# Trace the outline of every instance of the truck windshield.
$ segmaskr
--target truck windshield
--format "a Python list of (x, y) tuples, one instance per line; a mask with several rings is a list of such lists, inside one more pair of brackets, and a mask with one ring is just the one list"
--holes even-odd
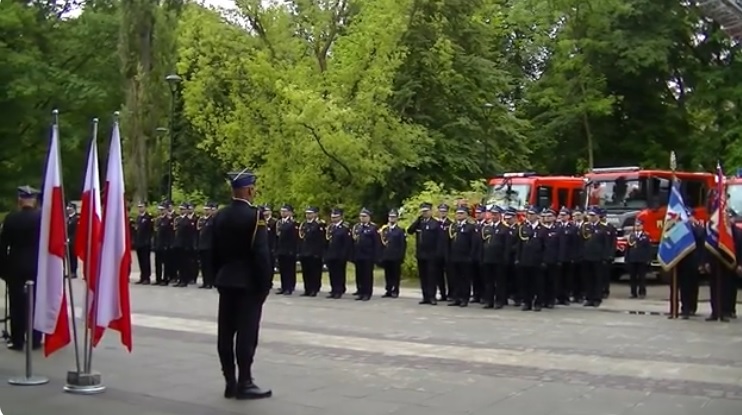
[(531, 190), (531, 185), (525, 184), (513, 184), (501, 183), (503, 184), (490, 185), (485, 199), (485, 203), (487, 206), (496, 205), (502, 208), (513, 207), (520, 210), (524, 209), (529, 202)]
[(643, 209), (649, 206), (649, 198), (654, 195), (649, 195), (649, 179), (645, 178), (641, 178), (636, 175), (621, 175), (614, 177), (605, 177), (595, 178), (588, 186), (586, 193), (588, 200), (588, 205), (598, 205), (607, 209)]
[(728, 207), (733, 210), (736, 216), (742, 215), (742, 183), (732, 183), (727, 186), (727, 199)]

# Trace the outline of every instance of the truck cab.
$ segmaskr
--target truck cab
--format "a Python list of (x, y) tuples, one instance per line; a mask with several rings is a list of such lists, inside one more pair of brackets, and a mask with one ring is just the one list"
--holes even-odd
[(580, 201), (583, 200), (584, 179), (580, 177), (568, 176), (545, 176), (530, 172), (518, 172), (516, 173), (506, 173), (492, 177), (489, 181), (487, 193), (484, 199), (485, 205), (489, 206), (496, 205), (502, 208), (514, 207), (520, 212), (528, 206), (536, 206), (540, 208), (551, 208), (557, 210), (563, 207), (573, 208), (580, 205)]
[[(651, 170), (633, 167), (596, 168), (589, 171), (586, 175), (585, 205), (597, 205), (606, 210), (606, 220), (616, 228), (618, 233), (615, 261), (617, 267), (623, 267), (627, 233), (631, 231), (637, 218), (642, 219), (645, 231), (649, 236), (656, 254), (662, 232), (673, 177), (680, 181), (680, 188), (686, 205), (699, 220), (705, 221), (709, 218), (706, 206), (709, 190), (714, 188), (715, 176), (710, 173), (683, 172), (666, 170)], [(655, 260), (652, 264), (653, 268), (659, 267), (659, 262)]]

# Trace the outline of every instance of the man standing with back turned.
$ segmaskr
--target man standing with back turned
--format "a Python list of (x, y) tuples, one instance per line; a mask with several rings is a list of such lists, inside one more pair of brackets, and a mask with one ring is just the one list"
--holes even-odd
[[(224, 398), (249, 399), (269, 398), (273, 392), (259, 387), (253, 383), (251, 368), (257, 344), (263, 304), (271, 288), (272, 270), (266, 224), (262, 217), (261, 211), (252, 201), (256, 192), (256, 176), (247, 170), (230, 175), (229, 181), (232, 189), (232, 202), (217, 213), (213, 220), (212, 264), (215, 275), (215, 284), (219, 293), (218, 324), (218, 352), (226, 385)], [(237, 364), (237, 372), (235, 368), (235, 353)]]

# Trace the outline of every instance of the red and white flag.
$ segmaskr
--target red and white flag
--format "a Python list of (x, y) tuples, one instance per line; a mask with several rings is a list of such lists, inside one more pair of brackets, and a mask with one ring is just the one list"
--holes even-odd
[(129, 275), (131, 262), (129, 224), (125, 201), (125, 189), (121, 150), (121, 142), (118, 122), (115, 122), (109, 152), (104, 195), (103, 226), (99, 276), (95, 289), (94, 318), (96, 328), (92, 344), (96, 347), (107, 327), (120, 332), (121, 343), (131, 352), (132, 348), (132, 334), (129, 295)]
[(63, 202), (63, 196), (59, 150), (59, 142), (58, 127), (56, 123), (52, 128), (51, 143), (47, 160), (43, 189), (43, 202), (41, 208), (41, 223), (36, 291), (36, 297), (33, 327), (44, 335), (44, 353), (46, 357), (69, 344), (71, 340), (70, 329), (64, 282), (64, 259), (66, 255), (66, 236), (65, 231), (66, 223)]
[(90, 144), (83, 189), (81, 211), (74, 243), (74, 254), (84, 263), (83, 274), (89, 285), (93, 284), (98, 271), (101, 241), (101, 209), (100, 190), (99, 167), (96, 137), (92, 137)]

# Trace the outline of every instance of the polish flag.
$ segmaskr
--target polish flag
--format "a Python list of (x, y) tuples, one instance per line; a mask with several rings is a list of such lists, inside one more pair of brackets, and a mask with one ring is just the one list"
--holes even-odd
[(43, 202), (41, 208), (41, 227), (39, 239), (38, 271), (36, 289), (36, 297), (33, 328), (44, 334), (44, 355), (48, 356), (69, 344), (71, 339), (64, 282), (64, 259), (66, 255), (65, 215), (64, 211), (59, 146), (58, 126), (55, 124), (52, 129), (51, 144), (49, 150), (43, 187)]
[(95, 289), (94, 304), (92, 308), (95, 331), (92, 344), (96, 347), (107, 327), (120, 332), (121, 343), (131, 352), (132, 348), (132, 335), (129, 293), (129, 275), (131, 262), (129, 224), (124, 195), (125, 189), (121, 150), (121, 142), (118, 122), (115, 122), (108, 157), (104, 199), (102, 242), (99, 273)]
[(101, 242), (101, 212), (99, 166), (96, 137), (92, 137), (90, 144), (82, 197), (82, 204), (78, 227), (74, 244), (74, 253), (84, 264), (83, 271), (84, 277), (88, 282), (89, 290), (94, 281), (96, 277), (98, 270)]

